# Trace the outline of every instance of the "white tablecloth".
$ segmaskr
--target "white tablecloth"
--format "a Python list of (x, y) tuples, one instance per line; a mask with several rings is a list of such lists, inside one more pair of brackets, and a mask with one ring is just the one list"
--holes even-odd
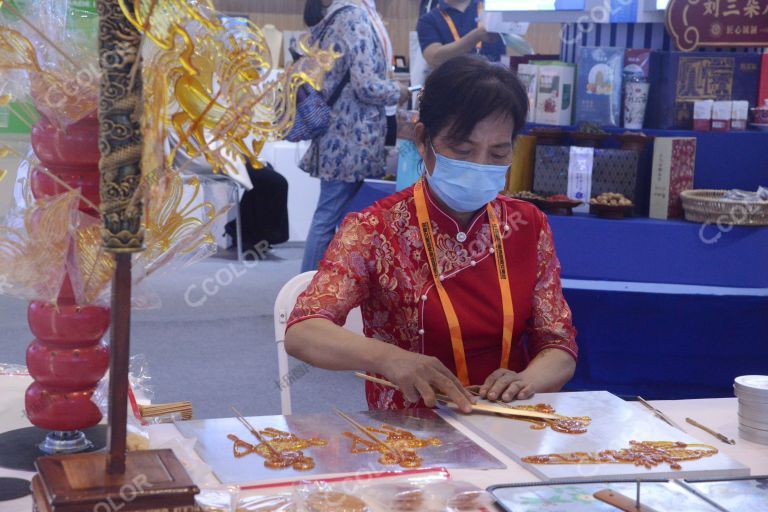
[[(739, 439), (737, 420), (737, 403), (735, 398), (713, 399), (651, 402), (669, 416), (689, 433), (703, 442), (711, 444), (749, 467), (753, 475), (768, 475), (768, 447)], [(450, 470), (454, 480), (466, 480), (484, 488), (494, 484), (536, 481), (536, 477), (518, 464), (451, 418), (446, 418), (454, 426), (509, 467), (505, 470)], [(172, 424), (149, 426), (152, 448), (168, 447), (173, 449), (185, 464), (194, 481), (201, 486), (210, 486), (216, 480), (192, 449), (192, 443), (184, 439)], [(31, 381), (28, 376), (0, 376), (0, 432), (30, 425), (23, 415), (23, 391)], [(726, 445), (685, 422), (685, 417), (690, 417), (736, 440), (736, 446)], [(0, 512), (18, 512), (31, 509), (31, 498), (27, 497), (13, 502), (0, 503)], [(0, 477), (18, 477), (30, 479), (34, 474), (0, 468)]]

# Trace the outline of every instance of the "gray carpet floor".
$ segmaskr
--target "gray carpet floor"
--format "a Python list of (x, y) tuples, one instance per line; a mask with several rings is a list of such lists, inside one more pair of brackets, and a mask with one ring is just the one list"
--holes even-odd
[[(238, 263), (232, 254), (213, 257), (188, 268), (153, 277), (149, 284), (162, 302), (157, 309), (133, 312), (131, 354), (143, 354), (147, 360), (155, 402), (192, 401), (196, 418), (230, 417), (230, 405), (235, 405), (247, 415), (280, 415), (280, 403), (273, 315), (274, 301), (282, 285), (299, 272), (303, 248), (299, 246), (275, 247), (268, 260), (244, 265)], [(333, 407), (353, 411), (366, 409), (362, 383), (348, 373), (338, 373), (312, 368), (307, 371), (296, 369), (296, 380), (291, 387), (294, 414), (327, 411)], [(32, 339), (26, 323), (26, 303), (0, 295), (0, 362), (24, 364), (26, 344)], [(185, 295), (190, 286), (195, 285), (189, 302), (199, 301), (204, 296), (200, 289), (204, 279), (218, 277), (219, 283), (231, 282), (209, 297), (202, 306), (194, 307), (188, 304)]]

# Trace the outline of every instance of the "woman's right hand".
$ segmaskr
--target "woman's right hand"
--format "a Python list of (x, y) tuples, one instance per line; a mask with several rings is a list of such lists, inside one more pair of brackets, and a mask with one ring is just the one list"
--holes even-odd
[(473, 397), (463, 386), (457, 377), (435, 357), (407, 351), (398, 347), (392, 346), (392, 353), (388, 355), (381, 364), (381, 373), (391, 382), (398, 386), (407, 400), (414, 403), (422, 399), (427, 407), (434, 407), (436, 403), (436, 392), (446, 395), (465, 413), (471, 412), (471, 406), (474, 401)]

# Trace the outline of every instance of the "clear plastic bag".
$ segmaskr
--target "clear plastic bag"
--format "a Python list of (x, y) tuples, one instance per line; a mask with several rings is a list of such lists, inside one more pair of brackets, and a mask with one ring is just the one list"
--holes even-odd
[(757, 192), (746, 191), (735, 189), (727, 191), (724, 195), (723, 199), (751, 202), (759, 202), (768, 201), (768, 187), (758, 187)]
[(339, 486), (335, 486), (323, 481), (317, 481), (296, 486), (293, 493), (293, 499), (301, 511), (311, 511), (342, 510), (346, 512), (372, 512), (368, 505), (362, 498), (357, 495), (359, 491), (341, 490)]
[(425, 487), (424, 491), (427, 498), (433, 506), (438, 507), (437, 510), (443, 510), (449, 512), (474, 511), (486, 508), (492, 508), (494, 503), (493, 497), (486, 491), (468, 482), (458, 481), (445, 481), (430, 484)]
[(218, 487), (213, 487), (201, 488), (199, 493), (196, 497), (196, 503), (203, 512), (235, 512), (239, 510), (238, 503), (238, 499), (240, 490), (238, 486), (230, 485), (225, 485)]
[(237, 512), (298, 512), (299, 510), (295, 502), (291, 496), (282, 495), (276, 496), (256, 496), (240, 499), (237, 506)]
[[(144, 427), (150, 423), (141, 417), (139, 406), (141, 402), (150, 403), (154, 395), (154, 390), (151, 384), (151, 378), (148, 368), (148, 362), (144, 354), (139, 354), (131, 357), (129, 369), (128, 426), (142, 432)], [(97, 406), (105, 417), (108, 413), (109, 401), (109, 373), (107, 373), (97, 386), (91, 399)]]
[(427, 507), (425, 493), (421, 487), (407, 483), (387, 483), (367, 487), (362, 492), (367, 502), (381, 510), (386, 510), (394, 512), (406, 512), (426, 510)]
[(13, 210), (0, 225), (0, 294), (6, 295), (25, 300), (39, 300), (55, 304), (64, 279), (66, 258), (70, 247), (71, 233), (76, 222), (76, 208), (79, 201), (79, 194), (75, 191), (38, 201), (25, 211)]

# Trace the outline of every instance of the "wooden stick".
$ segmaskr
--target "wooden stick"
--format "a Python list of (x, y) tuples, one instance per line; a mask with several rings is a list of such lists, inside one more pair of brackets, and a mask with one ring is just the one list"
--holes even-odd
[(735, 445), (736, 444), (735, 440), (731, 439), (726, 436), (711, 429), (699, 423), (691, 418), (686, 417), (686, 422), (696, 427), (697, 427), (715, 437), (721, 441), (727, 444)]
[(371, 433), (367, 428), (349, 416), (338, 409), (334, 409), (336, 414), (351, 424), (360, 432), (382, 448), (392, 453), (397, 457), (398, 461), (402, 460), (402, 454), (395, 448), (389, 446), (376, 436)]
[[(74, 188), (57, 176), (51, 172), (48, 168), (41, 166), (36, 168), (47, 176), (70, 192), (73, 191), (78, 192), (81, 201), (91, 208), (97, 212), (99, 211), (99, 207), (85, 197), (80, 190)], [(99, 257), (101, 254), (99, 252)]]
[(269, 449), (273, 456), (277, 458), (281, 457), (280, 452), (273, 447), (270, 442), (266, 440), (257, 429), (255, 429), (235, 407), (231, 405), (231, 408), (235, 413), (237, 415), (237, 419), (256, 437), (259, 442), (263, 444)]
[(112, 288), (111, 309), (111, 329), (109, 399), (108, 417), (109, 421), (108, 458), (108, 472), (113, 475), (124, 474), (126, 470), (127, 428), (127, 416), (128, 372), (130, 353), (131, 293), (131, 253), (115, 253), (115, 274)]
[[(495, 405), (481, 404), (472, 404), (472, 411), (485, 412), (507, 416), (543, 419), (550, 419), (554, 420), (559, 419), (557, 415), (533, 411), (515, 409), (508, 407)], [(360, 372), (355, 372), (356, 377), (399, 390), (399, 387), (389, 381), (371, 376)], [(448, 404), (453, 404), (453, 401), (445, 395), (436, 393), (436, 397), (438, 401)]]
[(36, 109), (24, 102), (19, 102), (21, 103), (17, 103), (29, 118), (30, 120), (34, 121), (39, 118), (39, 114)]

